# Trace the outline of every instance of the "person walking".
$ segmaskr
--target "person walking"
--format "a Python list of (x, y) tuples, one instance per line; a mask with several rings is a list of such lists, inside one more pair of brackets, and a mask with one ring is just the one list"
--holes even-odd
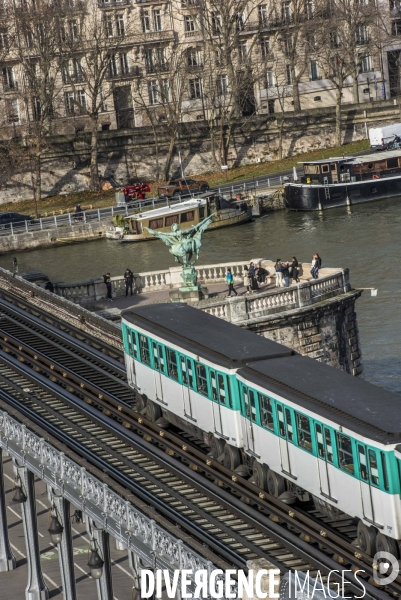
[(104, 283), (106, 284), (107, 292), (107, 297), (111, 302), (113, 301), (112, 296), (112, 284), (111, 277), (110, 273), (106, 273), (103, 277), (104, 277)]
[(132, 297), (133, 294), (133, 282), (134, 276), (132, 271), (128, 268), (127, 268), (124, 274), (125, 284), (125, 295), (127, 298), (128, 294), (129, 289)]
[(234, 288), (234, 280), (232, 272), (230, 267), (228, 268), (227, 269), (226, 281), (227, 283), (229, 292), (227, 297), (230, 297), (232, 292), (237, 296), (238, 295), (235, 289)]
[(289, 267), (290, 273), (290, 278), (296, 282), (296, 283), (300, 283), (299, 276), (299, 264), (295, 256), (293, 256)]
[(289, 263), (288, 262), (286, 263), (282, 263), (282, 276), (284, 283), (284, 287), (289, 287), (290, 283)]
[(283, 287), (284, 283), (283, 281), (282, 270), (282, 266), (281, 259), (277, 258), (275, 265), (276, 281), (276, 287)]
[(322, 263), (322, 261), (320, 257), (316, 252), (312, 257), (311, 272), (313, 278), (316, 279), (318, 278), (318, 272), (321, 267)]

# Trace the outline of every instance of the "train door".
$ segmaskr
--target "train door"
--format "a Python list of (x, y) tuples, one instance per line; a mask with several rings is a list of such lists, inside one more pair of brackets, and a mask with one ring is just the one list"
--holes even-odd
[(288, 408), (284, 408), (279, 404), (277, 402), (277, 411), (279, 427), (279, 442), (281, 459), (282, 471), (288, 474), (291, 474), (291, 466), (289, 452), (289, 441), (293, 441), (293, 427), (292, 423), (291, 412)]
[(161, 375), (164, 371), (165, 367), (165, 363), (164, 359), (163, 348), (161, 344), (154, 342), (152, 342), (153, 355), (154, 371), (153, 370), (155, 383), (156, 397), (158, 400), (163, 402), (163, 398), (162, 383)]
[[(211, 386), (212, 392), (212, 396), (213, 400), (212, 405), (215, 432), (223, 434), (223, 422), (221, 406), (219, 401), (221, 392), (220, 387), (221, 382), (223, 386), (223, 396), (224, 394), (224, 382), (218, 381), (218, 377), (215, 371), (209, 368)], [(219, 377), (222, 379), (222, 376)]]
[(192, 400), (191, 402), (190, 388), (194, 388), (194, 378), (192, 362), (190, 359), (180, 356), (181, 369), (182, 377), (182, 389), (184, 412), (185, 416), (189, 417), (193, 420)]
[(256, 421), (256, 416), (255, 393), (243, 386), (243, 391), (245, 422), (245, 430), (246, 436), (245, 436), (248, 449), (253, 453), (255, 453), (255, 447), (254, 424)]
[(372, 486), (379, 486), (379, 474), (377, 460), (377, 456), (375, 450), (367, 449), (364, 444), (358, 443), (357, 447), (358, 451), (358, 455), (360, 475), (360, 486), (363, 509), (363, 512), (365, 519), (371, 522), (375, 522), (374, 506), (372, 496)]
[(328, 464), (333, 464), (333, 450), (330, 430), (317, 423), (315, 426), (317, 442), (318, 458), (318, 466), (320, 482), (320, 488), (322, 495), (332, 498), (330, 487)]
[(136, 385), (136, 377), (135, 360), (138, 356), (138, 349), (135, 332), (126, 329), (129, 349), (129, 356), (126, 361), (127, 365), (127, 378), (130, 385)]

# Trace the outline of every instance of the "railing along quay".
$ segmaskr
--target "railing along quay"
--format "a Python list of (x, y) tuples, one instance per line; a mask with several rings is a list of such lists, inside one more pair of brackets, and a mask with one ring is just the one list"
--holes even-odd
[[(0, 353), (0, 400), (15, 408), (69, 448), (78, 453), (144, 502), (155, 508), (165, 518), (176, 523), (199, 542), (207, 545), (214, 564), (220, 566), (235, 565), (243, 569), (246, 559), (265, 557), (283, 571), (293, 568), (327, 571), (339, 568), (339, 563), (332, 559), (333, 555), (341, 558), (340, 563), (364, 570), (372, 576), (371, 558), (359, 551), (339, 531), (295, 507), (291, 507), (262, 491), (249, 481), (229, 470), (174, 434), (160, 428), (105, 391), (103, 394), (69, 375), (61, 364), (55, 364), (53, 358), (37, 354), (32, 346), (3, 335)], [(367, 583), (368, 597), (385, 599), (389, 595)], [(351, 591), (359, 595), (360, 590), (350, 573), (348, 584)], [(398, 580), (388, 588), (393, 593), (401, 593), (401, 586)], [(103, 494), (91, 487), (91, 492), (102, 502)], [(113, 496), (115, 510), (119, 515), (119, 500)], [(8, 428), (5, 435), (10, 439), (13, 428)], [(124, 503), (120, 517), (127, 514)], [(212, 536), (207, 532), (211, 526), (215, 530)], [(316, 548), (313, 543), (320, 544), (324, 549)], [(5, 427), (0, 420), (0, 431)]]

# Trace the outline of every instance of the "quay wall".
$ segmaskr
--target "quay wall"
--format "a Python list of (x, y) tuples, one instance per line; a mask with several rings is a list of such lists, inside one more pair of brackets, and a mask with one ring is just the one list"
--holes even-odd
[(5, 235), (0, 236), (0, 252), (5, 253), (64, 245), (70, 243), (85, 242), (104, 238), (106, 230), (110, 227), (110, 223), (101, 223), (97, 222), (79, 225), (67, 226), (61, 228), (47, 229), (42, 231), (38, 230), (30, 232)]
[[(274, 160), (279, 157), (278, 139), (281, 128), (283, 132), (283, 156), (291, 156), (312, 150), (327, 148), (335, 146), (335, 110), (331, 106), (319, 109), (305, 110), (298, 114), (291, 112), (260, 115), (240, 121), (234, 127), (227, 163), (231, 167)], [(103, 131), (99, 133), (99, 173), (104, 176), (113, 176), (120, 184), (132, 180), (155, 180), (156, 153), (152, 129), (148, 127), (130, 129)], [(89, 166), (90, 148), (90, 133), (83, 132), (78, 134), (52, 136), (49, 140), (49, 150), (45, 153), (42, 166), (43, 196), (72, 193), (88, 189), (90, 178)], [(399, 110), (391, 99), (355, 105), (348, 104), (343, 106), (343, 143), (365, 139), (367, 127), (400, 121)], [(204, 122), (181, 124), (176, 146), (181, 152), (185, 173), (195, 175), (217, 170), (210, 144), (210, 131)], [(0, 204), (32, 198), (31, 177), (28, 166), (21, 165), (20, 169), (10, 177), (0, 190)], [(158, 132), (159, 162), (163, 164), (169, 141), (162, 125)], [(172, 163), (171, 177), (180, 172), (179, 157), (175, 156)]]
[[(257, 294), (226, 298), (208, 299), (193, 305), (199, 309), (287, 346), (302, 354), (358, 376), (363, 373), (363, 369), (355, 303), (363, 291), (351, 289), (348, 269), (325, 268), (320, 270), (318, 280), (311, 279), (309, 262), (300, 265), (301, 282), (288, 288), (268, 289)], [(93, 310), (99, 310), (106, 295), (106, 289), (102, 277), (72, 284), (55, 282), (55, 292), (69, 300)], [(164, 270), (135, 274), (134, 292), (138, 294), (173, 289), (181, 285), (181, 266)], [(243, 282), (244, 276), (243, 266), (251, 261), (237, 262), (198, 266), (198, 281), (205, 285), (225, 282), (227, 267), (231, 267), (236, 283)], [(263, 266), (268, 272), (268, 282), (274, 282), (274, 262), (260, 258), (251, 258), (255, 265)], [(112, 277), (114, 298), (125, 295), (125, 284), (122, 276)]]

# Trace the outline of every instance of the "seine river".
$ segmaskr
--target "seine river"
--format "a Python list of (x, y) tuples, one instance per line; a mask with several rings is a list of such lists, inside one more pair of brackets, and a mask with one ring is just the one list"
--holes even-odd
[[(319, 252), (325, 267), (349, 267), (352, 287), (378, 287), (378, 297), (373, 297), (366, 290), (356, 304), (366, 379), (391, 390), (401, 392), (401, 313), (400, 309), (401, 289), (401, 198), (352, 207), (329, 210), (321, 214), (278, 211), (249, 224), (208, 233), (204, 237), (200, 260), (201, 265), (236, 260), (247, 260), (257, 257), (289, 259), (294, 255), (301, 261), (309, 261), (313, 252)], [(109, 240), (104, 240), (16, 254), (21, 270), (38, 270), (44, 272), (54, 281), (74, 282), (98, 276), (108, 271), (113, 275), (121, 274), (128, 267), (137, 272), (163, 269), (175, 264), (166, 247), (160, 241), (144, 242), (136, 244), (122, 244)], [(0, 266), (12, 269), (12, 254), (0, 256)]]

